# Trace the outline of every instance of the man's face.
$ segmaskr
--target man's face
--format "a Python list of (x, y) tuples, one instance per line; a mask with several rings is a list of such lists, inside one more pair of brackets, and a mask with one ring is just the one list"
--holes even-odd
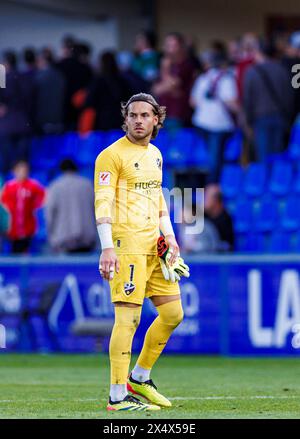
[(176, 55), (180, 52), (181, 48), (181, 46), (177, 38), (173, 36), (167, 36), (164, 43), (164, 53), (169, 56), (171, 57)]
[(29, 169), (27, 164), (25, 163), (19, 163), (14, 167), (13, 172), (13, 173), (16, 179), (20, 181), (24, 180), (28, 177), (29, 173)]
[(128, 133), (133, 139), (140, 140), (152, 135), (153, 129), (158, 123), (158, 116), (154, 114), (152, 105), (146, 102), (141, 101), (131, 103), (128, 108), (128, 112), (125, 121), (127, 128)]

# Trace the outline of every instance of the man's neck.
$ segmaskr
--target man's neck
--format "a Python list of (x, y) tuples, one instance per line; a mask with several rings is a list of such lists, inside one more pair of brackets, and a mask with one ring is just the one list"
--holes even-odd
[(128, 133), (127, 132), (127, 137), (131, 143), (133, 143), (142, 146), (148, 146), (151, 136), (151, 135), (148, 136), (144, 138), (140, 139), (136, 139), (133, 137)]

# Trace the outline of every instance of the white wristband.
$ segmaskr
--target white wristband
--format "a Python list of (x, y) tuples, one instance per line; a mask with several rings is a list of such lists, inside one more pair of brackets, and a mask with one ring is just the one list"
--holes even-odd
[(102, 250), (106, 249), (107, 248), (114, 248), (114, 246), (112, 238), (112, 225), (109, 223), (103, 223), (97, 225), (97, 229), (101, 245)]
[(171, 235), (175, 236), (174, 232), (169, 215), (165, 215), (160, 217), (159, 224), (160, 229), (164, 236)]

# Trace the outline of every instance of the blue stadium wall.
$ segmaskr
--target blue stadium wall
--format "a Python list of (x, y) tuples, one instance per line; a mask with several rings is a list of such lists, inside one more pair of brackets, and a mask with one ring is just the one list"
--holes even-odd
[[(230, 256), (213, 256), (187, 259), (191, 268), (191, 278), (181, 282), (182, 300), (186, 319), (176, 328), (164, 352), (179, 353), (237, 355), (277, 355), (296, 356), (300, 355), (299, 332), (295, 332), (300, 325), (300, 287), (299, 278), (300, 256), (294, 255), (234, 255)], [(100, 319), (113, 318), (113, 313), (108, 284), (98, 276), (98, 258), (94, 256), (83, 257), (48, 257), (0, 258), (0, 323), (6, 328), (6, 348), (0, 349), (0, 353), (17, 351), (18, 352), (95, 352), (99, 347), (96, 337), (79, 337), (72, 334), (70, 329), (75, 320), (89, 317)], [(141, 348), (145, 332), (157, 313), (150, 301), (145, 300), (141, 323), (134, 338), (133, 353)], [(47, 313), (36, 312), (42, 292), (49, 287), (55, 290), (55, 299)], [(109, 337), (102, 339), (101, 348), (107, 352)]]

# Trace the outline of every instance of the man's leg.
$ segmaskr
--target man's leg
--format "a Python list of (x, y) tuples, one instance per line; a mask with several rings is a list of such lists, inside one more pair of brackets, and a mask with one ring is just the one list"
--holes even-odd
[[(137, 361), (137, 366), (150, 372), (151, 369), (157, 360), (174, 330), (180, 323), (183, 319), (183, 312), (181, 302), (180, 295), (176, 295), (172, 296), (156, 296), (150, 297), (157, 310), (159, 315), (157, 317), (150, 326), (146, 334), (142, 350)], [(133, 377), (140, 381), (146, 381), (148, 375), (137, 374), (133, 369)]]
[(131, 357), (131, 353), (132, 341), (135, 333), (140, 321), (141, 309), (141, 305), (121, 302), (115, 302), (115, 320), (110, 340), (109, 351), (111, 370), (111, 378), (110, 397), (112, 401), (119, 401), (124, 399), (127, 394), (127, 389), (126, 385)]
[(115, 273), (113, 280), (110, 283), (111, 295), (115, 308), (115, 321), (111, 336), (109, 349), (111, 372), (111, 382), (109, 402), (107, 406), (107, 410), (135, 410), (139, 411), (160, 410), (159, 406), (144, 403), (133, 397), (127, 394), (127, 382), (131, 357), (132, 342), (135, 333), (140, 321), (142, 306), (145, 296), (147, 259), (146, 255), (119, 255), (120, 267), (119, 273)]
[(128, 386), (129, 390), (144, 396), (154, 403), (164, 406), (169, 406), (172, 404), (165, 397), (157, 392), (155, 387), (150, 379), (150, 373), (153, 366), (159, 357), (167, 343), (173, 331), (180, 323), (183, 319), (183, 312), (180, 295), (174, 295), (170, 296), (156, 296), (150, 297), (159, 314), (148, 329), (145, 338), (142, 350), (139, 356), (136, 364), (129, 379)]
[(268, 116), (260, 117), (255, 121), (254, 128), (254, 136), (255, 152), (257, 161), (261, 162), (265, 162), (267, 158), (270, 146), (269, 143)]

